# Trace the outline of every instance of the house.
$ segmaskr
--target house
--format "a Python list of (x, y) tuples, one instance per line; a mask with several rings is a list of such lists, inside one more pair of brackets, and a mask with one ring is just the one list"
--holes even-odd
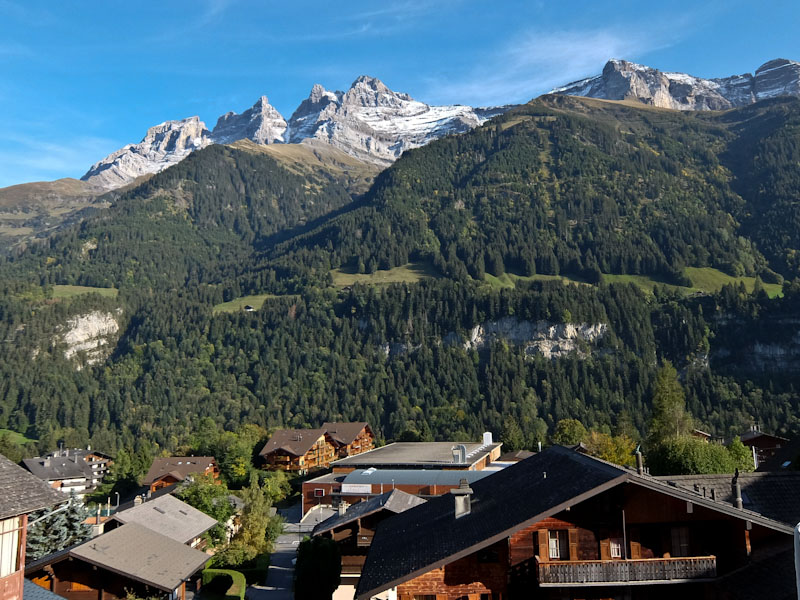
[(135, 523), (148, 528), (174, 540), (194, 548), (203, 546), (203, 534), (216, 525), (217, 521), (211, 517), (171, 495), (165, 495), (136, 505), (128, 509), (116, 512), (105, 524), (104, 532), (108, 532), (124, 524)]
[(0, 597), (4, 600), (22, 600), (25, 582), (23, 568), (25, 563), (26, 535), (29, 513), (64, 502), (65, 498), (41, 480), (0, 454)]
[(264, 467), (268, 470), (279, 470), (301, 474), (307, 474), (310, 470), (327, 468), (336, 456), (336, 450), (332, 440), (327, 434), (325, 429), (287, 429), (277, 430), (266, 443), (259, 454), (264, 462)]
[(58, 450), (42, 456), (22, 460), (23, 464), (32, 474), (45, 481), (52, 487), (68, 494), (74, 492), (78, 497), (82, 497), (86, 492), (95, 488), (101, 483), (113, 461), (112, 456), (90, 449), (77, 448)]
[[(382, 521), (375, 533), (357, 586), (357, 600), (394, 598), (398, 600), (434, 598), (438, 600), (530, 598), (561, 599), (596, 598), (739, 598), (737, 588), (730, 583), (738, 578), (749, 582), (760, 573), (768, 573), (771, 560), (783, 570), (792, 553), (792, 524), (771, 518), (719, 496), (712, 498), (693, 489), (601, 461), (563, 447), (553, 447), (472, 484), (465, 481), (450, 493)], [(774, 591), (776, 599), (795, 592), (791, 581), (762, 581), (762, 585)], [(731, 483), (734, 497), (740, 497), (738, 481)]]
[(209, 559), (207, 554), (136, 523), (128, 523), (74, 547), (66, 549), (28, 564), (25, 568), (26, 576), (38, 585), (69, 600), (86, 600), (98, 598), (105, 600), (124, 600), (129, 592), (141, 597), (159, 596), (173, 600), (186, 600), (187, 587), (196, 588), (196, 578)]
[(154, 460), (143, 481), (144, 485), (148, 487), (151, 493), (163, 488), (183, 481), (190, 475), (212, 476), (215, 480), (219, 478), (219, 469), (214, 457), (162, 457)]
[(342, 458), (359, 454), (373, 449), (375, 437), (368, 423), (364, 422), (347, 422), (341, 423), (331, 422), (327, 422), (322, 425), (334, 447), (337, 458)]
[(334, 599), (343, 598), (352, 599), (355, 591), (366, 556), (378, 523), (392, 515), (397, 514), (424, 503), (425, 500), (398, 490), (393, 490), (359, 503), (349, 506), (341, 504), (337, 513), (316, 526), (311, 536), (326, 536), (337, 542), (341, 555), (341, 584), (334, 594)]
[(786, 446), (789, 440), (780, 436), (766, 433), (761, 431), (758, 425), (755, 425), (748, 431), (739, 437), (744, 445), (754, 449), (757, 463), (756, 467), (774, 456), (782, 447)]
[(438, 469), (461, 470), (482, 470), (500, 458), (502, 443), (493, 442), (491, 433), (486, 432), (481, 442), (396, 442), (356, 455), (337, 460), (331, 466), (334, 472), (348, 472), (357, 469), (380, 468), (397, 469)]
[(452, 488), (457, 487), (462, 478), (466, 478), (471, 483), (490, 475), (495, 471), (491, 469), (471, 471), (419, 469), (377, 469), (373, 467), (368, 469), (358, 469), (348, 473), (329, 473), (302, 483), (301, 507), (302, 515), (306, 514), (315, 507), (337, 507), (342, 503), (354, 505), (396, 489), (421, 498), (428, 498), (448, 493)]

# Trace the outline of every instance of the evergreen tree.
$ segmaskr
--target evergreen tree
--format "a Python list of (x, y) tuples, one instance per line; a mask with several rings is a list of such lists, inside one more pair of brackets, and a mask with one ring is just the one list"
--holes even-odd
[(30, 522), (45, 517), (29, 526), (27, 535), (26, 560), (32, 561), (80, 543), (88, 539), (91, 533), (91, 525), (86, 521), (91, 515), (84, 505), (72, 492), (66, 507), (62, 506), (60, 512), (55, 512), (51, 509), (44, 509), (31, 514), (29, 518)]
[(686, 409), (686, 403), (683, 389), (678, 381), (677, 372), (669, 361), (665, 361), (657, 373), (654, 389), (653, 400), (653, 416), (650, 422), (648, 434), (648, 441), (652, 448), (670, 439), (690, 434), (692, 430), (692, 420)]

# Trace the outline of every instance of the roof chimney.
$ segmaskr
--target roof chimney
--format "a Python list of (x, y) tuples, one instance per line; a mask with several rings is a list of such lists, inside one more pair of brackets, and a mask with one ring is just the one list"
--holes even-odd
[(483, 444), (484, 446), (488, 446), (493, 444), (493, 436), (491, 432), (484, 432), (483, 435)]
[(349, 506), (349, 504), (345, 501), (341, 501), (338, 506), (337, 509), (338, 515), (341, 516), (345, 515), (346, 512)]
[(738, 480), (739, 478), (739, 472), (738, 467), (735, 471), (735, 475), (732, 479), (732, 491), (734, 498), (734, 506), (739, 509), (743, 509), (743, 501), (742, 497), (741, 486)]
[(641, 451), (637, 448), (635, 455), (636, 457), (636, 466), (638, 475), (643, 475), (644, 473), (643, 457)]
[(462, 478), (459, 483), (459, 487), (455, 489), (451, 489), (450, 493), (454, 495), (455, 503), (455, 518), (457, 519), (469, 514), (471, 511), (471, 496), (474, 491), (470, 488), (466, 478)]
[(461, 464), (466, 463), (466, 455), (467, 453), (465, 444), (457, 444), (451, 448), (453, 458), (453, 462), (457, 464)]
[(43, 462), (45, 468), (50, 468), (51, 464), (51, 459), (48, 457), (46, 457)]

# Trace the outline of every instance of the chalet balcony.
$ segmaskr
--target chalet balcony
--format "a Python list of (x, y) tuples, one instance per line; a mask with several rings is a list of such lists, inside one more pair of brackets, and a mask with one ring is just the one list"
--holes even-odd
[(587, 561), (537, 562), (538, 578), (540, 587), (582, 586), (649, 583), (677, 583), (711, 579), (717, 576), (715, 556), (696, 557)]

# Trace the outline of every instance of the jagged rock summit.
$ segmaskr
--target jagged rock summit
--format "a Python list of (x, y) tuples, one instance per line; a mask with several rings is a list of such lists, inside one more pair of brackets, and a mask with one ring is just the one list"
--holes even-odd
[(284, 136), (287, 126), (285, 119), (274, 107), (270, 105), (266, 96), (261, 96), (257, 102), (249, 109), (240, 114), (229, 112), (219, 118), (215, 127), (212, 132), (213, 143), (227, 144), (242, 139), (249, 139), (259, 144), (284, 143)]
[(478, 109), (462, 105), (432, 106), (413, 99), (408, 94), (394, 92), (378, 79), (366, 75), (355, 80), (347, 92), (325, 90), (319, 83), (313, 87), (309, 96), (298, 108), (289, 120), (288, 141), (295, 143), (308, 139), (322, 140), (352, 155), (374, 163), (389, 165), (408, 149), (418, 147), (445, 135), (465, 132), (481, 124), (493, 116), (502, 113), (506, 108)]
[(614, 100), (634, 99), (657, 107), (681, 110), (723, 110), (748, 105), (760, 100), (785, 95), (800, 96), (800, 63), (785, 59), (771, 60), (757, 69), (754, 75), (749, 73), (722, 78), (704, 79), (682, 73), (666, 72), (624, 60), (612, 59), (605, 65), (602, 74), (582, 80), (555, 89), (550, 93)]
[(179, 162), (195, 150), (205, 147), (211, 143), (210, 135), (205, 124), (195, 116), (180, 120), (167, 121), (150, 128), (140, 143), (127, 145), (94, 164), (81, 179), (102, 188), (111, 189), (123, 186), (141, 176), (159, 172)]
[(407, 94), (394, 92), (378, 79), (362, 75), (355, 81), (347, 92), (331, 92), (318, 84), (314, 85), (308, 98), (301, 103), (288, 122), (263, 96), (249, 109), (240, 114), (229, 112), (221, 116), (210, 133), (198, 117), (164, 123), (150, 129), (141, 143), (128, 145), (98, 162), (83, 176), (83, 180), (107, 189), (120, 187), (143, 175), (156, 173), (180, 161), (193, 151), (214, 143), (228, 144), (245, 138), (261, 145), (281, 143), (300, 143), (307, 140), (324, 142), (366, 162), (388, 167), (404, 150), (421, 146), (444, 135), (468, 131), (509, 108), (475, 108), (461, 105), (433, 106), (414, 100)]

